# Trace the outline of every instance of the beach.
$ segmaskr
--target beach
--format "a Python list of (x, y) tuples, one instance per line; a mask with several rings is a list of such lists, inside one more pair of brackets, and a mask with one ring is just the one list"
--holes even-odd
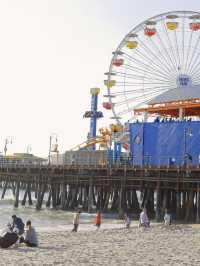
[(84, 265), (116, 265), (170, 265), (200, 265), (200, 227), (196, 225), (174, 225), (166, 227), (160, 224), (154, 224), (148, 229), (138, 228), (136, 223), (133, 223), (130, 229), (123, 228), (123, 224), (119, 222), (112, 227), (112, 224), (103, 225), (100, 230), (96, 230), (93, 225), (80, 225), (80, 231), (77, 233), (70, 232), (71, 227), (67, 226), (47, 232), (44, 229), (39, 231), (39, 238), (40, 244), (38, 248), (29, 248), (22, 245), (12, 247), (8, 249), (0, 249), (0, 265), (67, 265), (71, 266)]

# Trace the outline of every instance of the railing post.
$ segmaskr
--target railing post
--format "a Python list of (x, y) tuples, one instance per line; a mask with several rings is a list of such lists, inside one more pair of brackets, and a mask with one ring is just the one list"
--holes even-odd
[(20, 182), (18, 181), (17, 180), (16, 187), (15, 200), (14, 207), (17, 208), (19, 204), (19, 196)]
[(89, 180), (89, 184), (88, 199), (88, 213), (91, 213), (92, 212), (93, 198), (93, 190), (92, 181), (92, 177), (90, 177)]
[(200, 195), (199, 191), (200, 189), (199, 182), (197, 183), (197, 187), (196, 202), (196, 208), (197, 212), (196, 213), (196, 222), (199, 223), (200, 221)]
[(159, 180), (157, 184), (156, 195), (156, 217), (155, 217), (157, 222), (159, 222), (161, 217), (160, 218), (161, 214), (161, 194), (160, 187), (160, 183)]

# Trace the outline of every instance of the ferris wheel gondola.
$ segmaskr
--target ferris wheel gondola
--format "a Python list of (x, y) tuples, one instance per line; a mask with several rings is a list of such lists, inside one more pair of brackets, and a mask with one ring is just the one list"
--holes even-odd
[(134, 118), (134, 111), (138, 108), (145, 107), (152, 99), (161, 94), (176, 88), (179, 81), (187, 76), (193, 85), (200, 85), (200, 55), (199, 51), (200, 45), (200, 13), (189, 11), (174, 11), (155, 16), (141, 23), (127, 34), (113, 53), (113, 56), (110, 64), (109, 71), (105, 73), (106, 77), (104, 83), (107, 88), (106, 100), (103, 104), (104, 108), (113, 112), (113, 116), (118, 123), (123, 123)]

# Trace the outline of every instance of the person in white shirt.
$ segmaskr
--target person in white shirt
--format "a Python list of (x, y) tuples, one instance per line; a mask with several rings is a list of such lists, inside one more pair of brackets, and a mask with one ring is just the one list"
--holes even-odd
[(166, 226), (171, 225), (172, 218), (171, 217), (171, 213), (170, 215), (169, 210), (166, 209), (165, 212), (164, 219), (164, 223)]
[(32, 227), (31, 222), (29, 219), (26, 223), (27, 230), (25, 232), (25, 238), (21, 237), (20, 239), (20, 243), (24, 243), (29, 247), (37, 247), (38, 245), (38, 241), (37, 234), (34, 227)]
[(77, 232), (79, 224), (80, 217), (81, 211), (79, 210), (78, 212), (74, 214), (73, 225), (74, 226), (72, 230), (72, 232)]
[(143, 210), (140, 214), (139, 223), (139, 227), (142, 227), (140, 226), (147, 228), (145, 227), (150, 227), (150, 223), (147, 213), (146, 208), (143, 208)]
[(126, 228), (130, 228), (131, 221), (129, 216), (127, 215), (129, 214), (125, 214), (124, 216), (124, 220), (125, 226)]

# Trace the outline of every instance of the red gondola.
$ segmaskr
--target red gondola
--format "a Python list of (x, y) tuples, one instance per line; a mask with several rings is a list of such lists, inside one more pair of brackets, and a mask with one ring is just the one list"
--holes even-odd
[(149, 37), (151, 37), (156, 34), (156, 29), (154, 28), (150, 28), (146, 27), (144, 30), (144, 34)]
[(103, 104), (102, 104), (105, 109), (110, 110), (112, 109), (112, 104), (109, 102), (103, 102)]
[(123, 65), (124, 61), (125, 60), (121, 58), (119, 59), (114, 59), (113, 61), (113, 65), (118, 67), (122, 65)]
[(191, 30), (193, 31), (197, 31), (200, 30), (200, 22), (193, 22), (195, 23), (190, 23), (189, 25)]

